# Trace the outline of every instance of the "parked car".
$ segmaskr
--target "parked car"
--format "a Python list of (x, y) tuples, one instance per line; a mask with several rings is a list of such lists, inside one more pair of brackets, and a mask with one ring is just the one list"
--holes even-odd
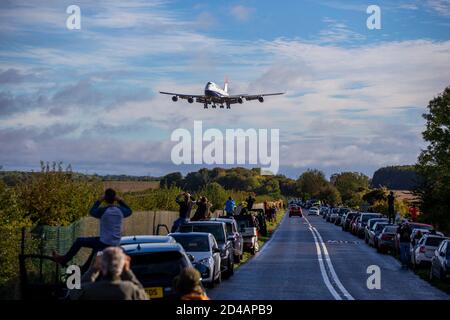
[(376, 222), (379, 222), (384, 221), (388, 222), (388, 220), (389, 219), (380, 217), (381, 218), (375, 218), (368, 220), (368, 221), (364, 229), (364, 238), (366, 243), (368, 243), (369, 239), (369, 234), (370, 230)]
[(249, 252), (254, 255), (259, 251), (258, 234), (258, 224), (256, 218), (252, 215), (239, 215), (235, 217), (238, 227), (239, 232), (242, 234), (244, 241), (244, 250)]
[(209, 233), (192, 232), (188, 233), (174, 233), (170, 234), (184, 249), (186, 253), (191, 255), (195, 258), (193, 262), (194, 266), (200, 265), (204, 266), (201, 275), (203, 283), (210, 288), (214, 288), (215, 284), (221, 282), (221, 265), (220, 250), (216, 241), (213, 235)]
[[(410, 237), (412, 246), (414, 247), (418, 244), (417, 243), (424, 235), (432, 233), (432, 231), (431, 230), (423, 229), (416, 229), (416, 228), (412, 230)], [(444, 234), (441, 232), (436, 232), (438, 231), (434, 232), (434, 235), (438, 235), (439, 236), (444, 237)]]
[(236, 220), (232, 217), (230, 218), (213, 218), (209, 220), (213, 221), (217, 221), (224, 222), (226, 225), (228, 240), (231, 240), (233, 245), (234, 251), (234, 262), (238, 262), (242, 259), (243, 255), (244, 246), (244, 242), (242, 234), (238, 231), (238, 228)]
[(221, 258), (221, 268), (222, 276), (226, 279), (230, 277), (234, 274), (234, 250), (233, 245), (231, 240), (228, 240), (225, 223), (218, 221), (196, 221), (186, 223), (180, 226), (178, 232), (200, 232), (211, 233), (215, 238), (219, 246)]
[(366, 226), (369, 220), (375, 218), (379, 218), (383, 216), (379, 213), (361, 213), (361, 215), (357, 225), (356, 226), (356, 232), (355, 232), (358, 237), (362, 238), (364, 237), (365, 229)]
[(369, 246), (371, 246), (376, 247), (377, 241), (377, 237), (383, 230), (387, 225), (389, 225), (388, 221), (378, 221), (373, 224), (371, 228), (368, 232), (368, 238), (367, 242)]
[(181, 245), (177, 243), (143, 243), (141, 244), (131, 244), (122, 246), (125, 253), (131, 257), (131, 269), (138, 279), (142, 284), (150, 299), (176, 299), (176, 294), (173, 288), (173, 282), (176, 276), (178, 276), (182, 269), (193, 266), (185, 251)]
[(348, 212), (343, 218), (343, 223), (342, 221), (341, 227), (343, 231), (349, 231), (350, 227), (350, 225), (352, 221), (358, 214), (357, 212)]
[(328, 215), (327, 214), (326, 221), (328, 222), (332, 222), (333, 224), (335, 220), (338, 216), (339, 208), (334, 208), (330, 211), (332, 212)]
[(348, 212), (351, 212), (351, 209), (349, 208), (339, 208), (338, 215), (335, 219), (334, 224), (340, 226), (343, 221), (342, 217), (343, 218)]
[(321, 206), (323, 207), (320, 207), (319, 212), (319, 214), (323, 216), (324, 215), (330, 210), (330, 208), (325, 206)]
[(439, 247), (435, 250), (434, 255), (431, 261), (430, 275), (430, 279), (436, 277), (441, 280), (447, 280), (450, 276), (450, 239), (445, 239), (447, 240), (442, 241)]
[(308, 215), (314, 215), (319, 216), (319, 209), (316, 207), (311, 207), (308, 211)]
[(376, 236), (376, 248), (378, 252), (382, 252), (382, 253), (390, 251), (395, 250), (395, 239), (397, 234), (397, 230), (398, 226), (394, 225), (387, 225), (389, 226), (385, 226), (381, 233)]
[(435, 250), (438, 248), (441, 243), (445, 238), (439, 235), (435, 235), (425, 234), (417, 243), (416, 245), (411, 247), (412, 248), (411, 257), (411, 262), (414, 267), (418, 267), (431, 264), (431, 261), (434, 255)]
[(133, 236), (125, 236), (121, 238), (120, 246), (121, 245), (135, 244), (142, 243), (176, 243), (175, 239), (169, 235), (165, 236), (157, 235), (137, 235)]
[[(432, 225), (428, 224), (413, 222), (408, 221), (404, 223), (408, 225), (411, 232), (415, 229), (418, 229), (426, 231), (430, 231), (434, 229)], [(395, 240), (395, 248), (396, 252), (399, 252), (400, 245), (400, 241), (399, 234), (397, 234)]]
[(289, 208), (289, 217), (297, 216), (302, 218), (303, 214), (301, 207), (297, 205), (291, 205)]
[(350, 227), (350, 232), (354, 235), (358, 234), (357, 233), (357, 227), (361, 218), (361, 214), (358, 214), (352, 221)]

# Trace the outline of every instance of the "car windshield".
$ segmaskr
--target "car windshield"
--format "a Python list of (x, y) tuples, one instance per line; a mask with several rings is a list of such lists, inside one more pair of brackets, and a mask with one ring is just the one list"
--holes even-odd
[(375, 226), (375, 228), (374, 228), (376, 232), (378, 232), (382, 231), (387, 224), (388, 223), (376, 223)]
[(187, 267), (186, 260), (180, 252), (172, 251), (170, 252), (160, 252), (141, 254), (132, 255), (131, 269), (138, 279), (142, 281), (157, 278), (173, 279), (175, 277), (180, 273), (183, 268)]
[(209, 250), (209, 244), (208, 237), (204, 236), (174, 236), (175, 240), (188, 252), (208, 252)]
[(420, 229), (431, 230), (434, 228), (430, 225), (422, 225), (414, 224), (410, 224), (411, 229)]
[(425, 244), (427, 246), (429, 246), (438, 247), (443, 240), (443, 238), (439, 237), (427, 237)]
[(215, 238), (217, 242), (221, 243), (225, 242), (225, 236), (223, 232), (223, 229), (221, 224), (205, 224), (191, 225), (187, 224), (189, 225), (183, 225), (180, 227), (180, 231), (183, 232), (200, 232), (211, 233)]
[(368, 215), (363, 215), (361, 219), (363, 221), (361, 222), (366, 222), (371, 219), (375, 218), (379, 218), (381, 216), (374, 214), (366, 214)]
[(397, 227), (395, 226), (388, 226), (390, 227), (386, 227), (383, 229), (383, 233), (396, 233), (397, 231)]

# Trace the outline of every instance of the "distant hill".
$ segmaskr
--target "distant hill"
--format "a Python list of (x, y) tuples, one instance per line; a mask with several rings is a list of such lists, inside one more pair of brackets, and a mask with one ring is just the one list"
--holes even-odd
[(413, 190), (417, 185), (419, 179), (415, 170), (414, 166), (410, 165), (403, 166), (394, 166), (384, 167), (379, 169), (374, 173), (371, 184), (373, 188), (385, 187), (389, 189), (398, 190)]

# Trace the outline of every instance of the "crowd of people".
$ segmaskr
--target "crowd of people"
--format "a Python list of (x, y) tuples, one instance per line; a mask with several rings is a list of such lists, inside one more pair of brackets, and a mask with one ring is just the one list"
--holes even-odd
[[(91, 249), (91, 254), (81, 269), (83, 275), (81, 279), (81, 289), (72, 289), (70, 293), (70, 299), (89, 300), (146, 300), (148, 297), (142, 285), (131, 270), (131, 258), (121, 249), (120, 244), (123, 232), (123, 220), (132, 215), (132, 209), (116, 194), (115, 190), (108, 188), (100, 198), (95, 202), (90, 210), (90, 215), (99, 220), (99, 237), (78, 237), (68, 251), (64, 255), (53, 251), (53, 260), (63, 266), (67, 265), (83, 247)], [(171, 232), (175, 232), (181, 225), (190, 221), (206, 220), (210, 218), (212, 205), (204, 195), (197, 200), (187, 192), (178, 194), (175, 200), (179, 207), (179, 215), (173, 224)], [(194, 268), (185, 268), (174, 281), (174, 287), (180, 299), (185, 300), (207, 300), (208, 298), (202, 285), (200, 273)], [(224, 205), (224, 216), (232, 216), (249, 214), (257, 200), (250, 194), (246, 199), (238, 204), (229, 196)], [(264, 211), (269, 220), (275, 219), (276, 209), (282, 206), (281, 202), (266, 202), (264, 204)], [(195, 213), (190, 216), (195, 205)]]

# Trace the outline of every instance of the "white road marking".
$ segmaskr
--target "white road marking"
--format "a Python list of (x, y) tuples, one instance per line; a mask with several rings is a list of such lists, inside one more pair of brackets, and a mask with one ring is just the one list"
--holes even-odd
[[(319, 247), (317, 250), (318, 258), (322, 276), (326, 285), (330, 292), (335, 298), (337, 300), (342, 300), (342, 296), (338, 295), (339, 299), (334, 295), (333, 290), (336, 294), (336, 291), (332, 285), (330, 280), (328, 274), (323, 266), (323, 258), (324, 257), (329, 270), (331, 274), (332, 279), (339, 289), (344, 297), (348, 300), (354, 300), (354, 299), (341, 283), (335, 271), (330, 258), (328, 251), (324, 242), (320, 234), (314, 226), (312, 226), (308, 219), (304, 216), (305, 220), (309, 226), (309, 230), (312, 232), (316, 246), (316, 248)], [(330, 284), (333, 291), (332, 292), (328, 284)], [(320, 245), (323, 248), (320, 251)], [(322, 258), (322, 251), (323, 251), (323, 256)]]
[(318, 240), (310, 224), (309, 229), (313, 236), (315, 242), (318, 259), (319, 264), (321, 273), (325, 284), (330, 292), (336, 300), (343, 300), (340, 296), (336, 291), (332, 285), (330, 281), (323, 262), (321, 250)]

